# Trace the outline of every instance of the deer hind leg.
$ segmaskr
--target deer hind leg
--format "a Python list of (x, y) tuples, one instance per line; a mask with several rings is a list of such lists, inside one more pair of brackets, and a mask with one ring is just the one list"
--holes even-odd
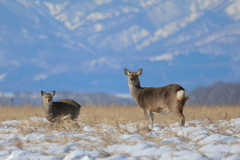
[(184, 128), (185, 124), (185, 118), (182, 112), (183, 111), (178, 112), (181, 114), (181, 118), (179, 120), (179, 126), (183, 126)]
[(180, 102), (176, 102), (179, 103), (175, 106), (177, 107), (173, 109), (171, 109), (171, 111), (174, 115), (174, 116), (178, 118), (179, 127), (180, 126), (185, 126), (185, 118), (183, 114), (183, 108), (184, 104)]
[(173, 115), (178, 118), (179, 127), (180, 126), (184, 126), (185, 124), (185, 118), (183, 114), (181, 114), (183, 113), (179, 111), (175, 111), (171, 113), (175, 114)]
[(181, 118), (179, 122), (179, 126), (185, 126), (185, 118), (183, 114), (183, 109), (185, 102), (179, 102), (178, 106), (179, 110), (180, 115), (181, 113)]
[(71, 112), (71, 116), (72, 120), (77, 120), (79, 116), (80, 112), (80, 109), (73, 108), (75, 109)]
[(148, 126), (151, 130), (153, 127), (154, 113), (150, 111), (147, 109), (144, 110), (145, 117), (148, 123)]

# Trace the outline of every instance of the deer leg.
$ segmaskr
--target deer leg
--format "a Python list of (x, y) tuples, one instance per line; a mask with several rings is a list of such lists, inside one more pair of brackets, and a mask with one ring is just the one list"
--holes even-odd
[(175, 112), (171, 112), (175, 115), (176, 118), (177, 116), (179, 123), (178, 121), (179, 125), (180, 126), (184, 126), (185, 124), (185, 118), (183, 114), (181, 113), (183, 112), (177, 111), (173, 111)]
[(183, 114), (183, 111), (184, 103), (180, 103), (179, 106), (179, 112), (181, 115), (181, 117), (179, 122), (179, 126), (185, 126), (185, 118)]
[(183, 114), (183, 111), (184, 103), (183, 103), (179, 101), (172, 103), (169, 108), (169, 109), (174, 115), (178, 120), (179, 126), (184, 126), (185, 124), (185, 118)]
[(185, 118), (182, 112), (180, 112), (182, 116), (181, 122), (181, 126), (185, 126)]
[(150, 123), (151, 127), (152, 130), (153, 127), (154, 114), (154, 113), (150, 111), (149, 112), (151, 125)]
[(147, 109), (145, 109), (144, 112), (146, 120), (148, 122), (148, 126), (151, 130), (153, 127), (153, 125), (154, 113), (153, 113)]

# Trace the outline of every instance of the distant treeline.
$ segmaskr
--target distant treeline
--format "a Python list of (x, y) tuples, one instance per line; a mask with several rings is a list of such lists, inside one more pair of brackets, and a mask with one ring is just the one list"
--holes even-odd
[[(63, 91), (61, 92), (57, 92), (55, 96), (54, 97), (54, 101), (56, 101), (62, 99), (72, 99), (81, 104), (81, 105), (85, 105), (89, 106), (94, 105), (133, 105), (136, 103), (130, 98), (125, 98), (116, 96), (112, 94), (100, 93), (81, 93), (67, 92)], [(0, 92), (0, 107), (3, 106), (23, 106), (28, 105), (39, 106), (43, 106), (43, 102), (42, 97), (40, 93), (26, 92), (18, 93), (20, 92), (8, 94), (10, 93), (8, 93)]]
[(232, 83), (218, 82), (214, 82), (212, 85), (208, 86), (200, 86), (195, 89), (191, 92), (189, 93), (190, 97), (190, 99), (188, 102), (188, 104), (193, 105), (201, 105), (199, 106), (206, 105), (211, 105), (209, 106), (218, 105), (240, 105), (240, 83)]
[[(209, 105), (207, 106), (220, 105), (240, 105), (240, 83), (232, 83), (216, 82), (209, 86), (200, 86), (195, 89), (189, 93), (190, 98), (186, 105), (198, 106)], [(54, 97), (54, 101), (62, 99), (72, 99), (83, 105), (89, 106), (94, 105), (137, 105), (132, 98), (126, 98), (117, 96), (112, 94), (100, 93), (80, 93), (68, 92), (62, 91), (64, 92), (57, 92)], [(40, 93), (27, 92), (17, 93), (13, 93), (9, 94), (9, 93), (0, 92), (0, 106), (21, 106), (30, 105), (39, 106), (43, 106), (43, 102)]]

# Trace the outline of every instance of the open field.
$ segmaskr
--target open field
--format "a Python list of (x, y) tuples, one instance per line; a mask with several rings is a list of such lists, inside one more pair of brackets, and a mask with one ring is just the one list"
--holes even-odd
[(232, 160), (240, 159), (240, 106), (208, 107), (185, 107), (184, 113), (186, 117), (186, 123), (185, 127), (179, 127), (175, 118), (172, 114), (156, 116), (154, 123), (154, 128), (151, 130), (145, 127), (143, 112), (136, 106), (95, 106), (83, 107), (77, 123), (69, 121), (63, 121), (59, 124), (50, 125), (44, 117), (43, 111), (43, 107), (33, 107), (28, 106), (24, 107), (8, 107), (0, 108), (0, 160), (5, 159), (9, 160), (18, 159), (29, 159), (70, 160), (74, 159), (91, 160), (139, 160), (171, 159), (182, 160), (192, 160), (196, 159), (217, 160), (221, 159)]
[[(135, 106), (82, 106), (81, 112), (79, 118), (79, 122), (86, 123), (94, 124), (103, 123), (127, 123), (140, 122), (145, 121), (143, 113), (139, 107)], [(184, 109), (184, 113), (186, 121), (195, 120), (205, 120), (207, 117), (213, 121), (220, 120), (229, 120), (235, 118), (240, 118), (240, 106), (214, 106), (208, 107), (210, 106), (194, 107), (186, 106)], [(31, 117), (44, 117), (43, 107), (33, 107), (29, 106), (19, 107), (12, 107), (0, 107), (0, 121), (13, 120), (19, 120), (28, 119)], [(172, 113), (165, 115), (156, 115), (153, 123), (169, 124), (177, 122), (177, 120)]]

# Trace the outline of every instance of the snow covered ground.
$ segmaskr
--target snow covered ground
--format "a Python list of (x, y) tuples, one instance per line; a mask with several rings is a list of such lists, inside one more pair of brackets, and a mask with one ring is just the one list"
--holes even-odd
[(148, 130), (140, 123), (120, 124), (116, 125), (104, 124), (84, 124), (80, 123), (78, 128), (74, 127), (69, 124), (64, 124), (60, 127), (56, 126), (50, 126), (47, 122), (45, 118), (39, 117), (33, 117), (28, 120), (18, 121), (16, 120), (0, 122), (0, 159), (15, 160), (35, 159), (38, 160), (56, 160), (60, 159), (69, 160), (73, 159), (90, 160), (96, 159), (100, 160), (104, 159), (109, 160), (133, 160), (140, 159), (144, 160), (161, 159), (174, 159), (193, 160), (197, 159), (202, 160), (213, 159), (240, 160), (240, 118), (229, 120), (231, 121), (222, 120), (213, 122), (208, 119), (204, 121), (195, 120), (186, 122), (186, 127), (178, 127), (177, 123), (168, 125), (155, 123), (152, 131)]

